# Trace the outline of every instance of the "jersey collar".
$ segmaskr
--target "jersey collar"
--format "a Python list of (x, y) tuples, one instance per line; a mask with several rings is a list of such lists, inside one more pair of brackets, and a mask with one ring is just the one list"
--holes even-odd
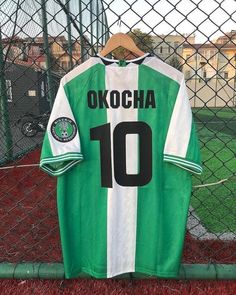
[[(126, 64), (128, 65), (131, 64), (135, 64), (139, 65), (143, 63), (146, 58), (146, 57), (150, 57), (152, 55), (149, 53), (148, 53), (144, 54), (144, 55), (134, 59), (130, 60), (126, 60)], [(109, 59), (100, 55), (101, 54), (96, 54), (96, 57), (100, 58), (100, 59), (103, 63), (105, 65), (117, 64), (118, 66), (119, 60), (115, 59)]]

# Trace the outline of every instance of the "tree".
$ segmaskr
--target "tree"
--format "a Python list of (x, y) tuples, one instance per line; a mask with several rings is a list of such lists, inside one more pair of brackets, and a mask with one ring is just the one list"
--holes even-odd
[(177, 55), (173, 55), (170, 59), (168, 59), (167, 63), (180, 71), (182, 71), (183, 65)]
[[(143, 32), (139, 29), (135, 29), (128, 33), (128, 34), (134, 41), (138, 48), (143, 51), (146, 52), (150, 52), (153, 50), (154, 46), (154, 42), (151, 36), (152, 35), (146, 34), (148, 33)], [(134, 58), (134, 55), (129, 52), (127, 52), (127, 50), (123, 48), (117, 48), (113, 53), (116, 59), (130, 59)]]
[(134, 41), (135, 43), (141, 50), (145, 52), (149, 52), (153, 50), (154, 46), (154, 42), (151, 36), (152, 35), (146, 34), (148, 33), (143, 32), (139, 29), (135, 29), (129, 33), (128, 34)]

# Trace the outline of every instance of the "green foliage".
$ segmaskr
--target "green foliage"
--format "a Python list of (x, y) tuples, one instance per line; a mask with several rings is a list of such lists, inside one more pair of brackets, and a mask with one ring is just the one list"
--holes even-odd
[(167, 63), (180, 71), (182, 71), (183, 65), (177, 55), (173, 55), (167, 62)]
[[(151, 36), (152, 35), (146, 34), (148, 33), (143, 32), (139, 29), (134, 29), (134, 30), (128, 33), (128, 35), (132, 38), (139, 49), (146, 53), (148, 52), (152, 52), (152, 51), (154, 47), (154, 42)], [(120, 59), (131, 59), (135, 57), (131, 55), (130, 56), (130, 52), (127, 52), (127, 50), (123, 48), (117, 48), (117, 49), (113, 51), (115, 58)]]
[(128, 34), (134, 41), (138, 48), (145, 52), (150, 52), (153, 50), (154, 46), (154, 42), (151, 36), (152, 35), (146, 34), (148, 33), (143, 32), (139, 29), (135, 29), (129, 33)]

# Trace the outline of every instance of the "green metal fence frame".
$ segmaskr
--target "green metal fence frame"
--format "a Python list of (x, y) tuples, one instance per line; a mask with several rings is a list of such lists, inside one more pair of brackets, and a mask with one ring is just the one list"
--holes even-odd
[(2, 124), (3, 128), (5, 131), (3, 135), (3, 140), (5, 144), (7, 150), (6, 154), (6, 158), (8, 161), (12, 159), (13, 154), (12, 149), (12, 137), (9, 119), (9, 114), (7, 104), (6, 85), (5, 77), (4, 73), (5, 67), (5, 63), (2, 44), (2, 37), (1, 26), (0, 28), (0, 73), (1, 71), (0, 80), (0, 123)]
[[(65, 279), (63, 263), (0, 263), (0, 279)], [(179, 276), (171, 279), (184, 280), (189, 280), (187, 279), (196, 280), (236, 280), (236, 264), (181, 264)], [(142, 274), (136, 273), (129, 273), (115, 277), (115, 279), (165, 279), (165, 278), (146, 276)], [(82, 272), (77, 278), (92, 278), (92, 277)]]
[[(2, 262), (0, 265), (0, 278), (3, 279), (65, 279), (64, 268), (63, 263), (32, 263), (28, 262), (22, 263), (14, 263)], [(179, 276), (172, 279), (180, 280), (192, 279), (219, 280), (236, 280), (236, 264), (181, 264)], [(47, 62), (46, 67), (48, 71), (47, 77), (50, 91), (49, 95), (51, 106), (53, 101), (53, 88), (50, 69), (50, 54), (48, 48), (49, 48), (46, 15), (45, 0), (41, 0), (42, 6), (44, 31), (43, 29), (44, 45), (44, 49), (47, 56)], [(164, 279), (166, 278), (152, 277), (137, 273), (129, 273), (115, 277), (118, 279)], [(67, 14), (69, 48), (69, 52), (71, 53), (72, 47), (70, 35), (71, 31), (70, 18)], [(81, 53), (83, 57), (84, 50), (83, 43), (88, 40), (83, 40), (82, 31), (82, 24), (80, 23), (79, 31), (82, 43), (81, 46)], [(2, 69), (4, 63), (2, 54), (1, 41), (0, 43), (0, 69)], [(101, 19), (106, 23), (102, 29), (104, 34), (104, 27), (108, 28), (108, 26), (105, 11)], [(83, 273), (78, 276), (80, 278), (92, 278), (88, 274)], [(91, 44), (91, 49), (95, 51), (93, 47), (93, 41), (94, 37), (92, 31)], [(6, 97), (2, 100), (4, 103), (1, 110), (5, 110)], [(2, 75), (0, 86), (1, 84), (4, 89), (5, 87), (3, 81), (4, 79)], [(106, 40), (108, 39), (109, 29), (104, 35)], [(5, 123), (8, 124), (8, 118), (5, 116)], [(66, 4), (65, 8), (69, 10), (69, 4)], [(89, 19), (93, 20), (92, 11)], [(7, 146), (9, 147), (12, 143), (8, 141)], [(81, 0), (78, 1), (81, 8)], [(11, 158), (10, 153), (7, 157)], [(92, 0), (89, 5), (92, 6)], [(1, 30), (0, 32), (0, 38), (1, 36)]]

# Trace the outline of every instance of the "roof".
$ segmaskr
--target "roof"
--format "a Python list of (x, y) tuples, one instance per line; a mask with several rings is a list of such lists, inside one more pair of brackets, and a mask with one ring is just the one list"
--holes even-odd
[(201, 49), (220, 49), (218, 50), (227, 49), (234, 49), (236, 52), (236, 45), (233, 43), (222, 44), (220, 43), (207, 43), (201, 44), (197, 43), (195, 44), (190, 44), (186, 43), (182, 45), (185, 50), (186, 48), (198, 50)]
[(26, 66), (25, 67), (34, 69), (35, 70), (42, 70), (40, 71), (45, 70), (39, 66), (40, 65), (30, 63), (30, 62), (23, 61), (18, 59), (15, 59), (14, 61), (7, 59), (6, 62), (18, 65)]
[(229, 41), (230, 40), (235, 40), (236, 38), (236, 30), (232, 30), (231, 32), (227, 32), (223, 35), (217, 38), (217, 43), (224, 43)]
[(19, 43), (24, 41), (25, 40), (15, 35), (14, 36), (2, 38), (2, 42), (5, 43), (11, 42), (12, 44), (12, 42), (15, 43)]
[[(47, 70), (43, 68), (36, 64), (32, 64), (32, 63), (20, 60), (13, 60), (15, 61), (10, 60), (6, 60), (7, 63), (11, 63), (12, 64), (24, 66), (28, 68), (33, 70), (38, 71), (46, 72)], [(63, 77), (62, 76), (61, 74), (52, 70), (51, 69), (51, 73), (52, 73), (54, 77), (55, 76), (59, 78)]]

